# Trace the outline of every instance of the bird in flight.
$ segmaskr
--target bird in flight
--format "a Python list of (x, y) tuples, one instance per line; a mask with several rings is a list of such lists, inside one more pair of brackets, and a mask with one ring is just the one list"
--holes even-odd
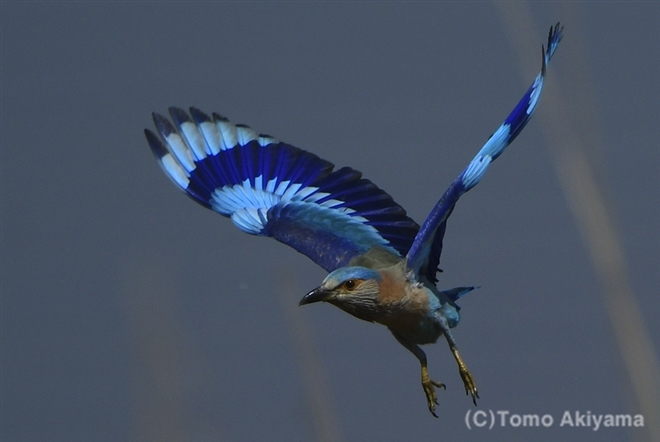
[(398, 342), (415, 355), (421, 364), (421, 382), (430, 412), (436, 417), (436, 388), (446, 388), (444, 384), (429, 378), (426, 355), (419, 345), (434, 343), (443, 335), (455, 359), (466, 391), (476, 405), (478, 394), (476, 383), (458, 351), (456, 342), (450, 330), (458, 324), (460, 317), (457, 299), (475, 288), (470, 286), (441, 290), (435, 286), (447, 220), (459, 198), (481, 180), (489, 166), (517, 136), (528, 122), (537, 105), (543, 86), (546, 68), (562, 37), (562, 28), (558, 23), (550, 29), (546, 48), (542, 47), (542, 63), (541, 72), (505, 121), (490, 137), (474, 158), (446, 190), (421, 227), (385, 192), (349, 166), (334, 170), (334, 165), (313, 154), (254, 131), (246, 125), (234, 124), (214, 112), (210, 117), (196, 108), (190, 108), (190, 113), (174, 107), (169, 109), (172, 122), (157, 113), (152, 114), (157, 134), (147, 129), (145, 133), (150, 147), (165, 172), (179, 188), (198, 203), (231, 219), (239, 229), (249, 234), (272, 237), (305, 255), (329, 273), (320, 285), (302, 298), (299, 305), (327, 302), (358, 318), (386, 326)]

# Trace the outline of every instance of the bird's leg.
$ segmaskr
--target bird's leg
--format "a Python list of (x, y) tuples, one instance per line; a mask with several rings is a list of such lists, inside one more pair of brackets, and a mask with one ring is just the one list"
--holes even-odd
[(425, 353), (420, 347), (406, 339), (398, 333), (390, 329), (397, 341), (415, 355), (420, 362), (421, 366), (421, 381), (426, 397), (429, 410), (436, 418), (438, 417), (435, 412), (436, 404), (438, 404), (435, 388), (447, 388), (443, 383), (432, 380), (428, 375), (427, 360)]
[[(427, 364), (426, 363), (426, 359), (424, 356), (424, 361), (420, 360), (421, 364), (421, 382), (427, 399), (427, 403), (429, 410), (433, 415), (434, 417), (438, 417), (435, 411), (435, 407), (438, 403), (436, 394), (435, 387), (447, 389), (446, 388), (445, 384), (435, 381), (428, 376)], [(417, 347), (422, 354), (424, 354), (422, 350)]]
[(476, 399), (479, 397), (476, 384), (471, 374), (466, 365), (463, 361), (458, 351), (456, 343), (451, 334), (448, 327), (443, 327), (443, 332), (458, 366), (460, 375), (465, 386), (466, 394), (470, 394), (472, 396), (473, 402), (476, 406)]

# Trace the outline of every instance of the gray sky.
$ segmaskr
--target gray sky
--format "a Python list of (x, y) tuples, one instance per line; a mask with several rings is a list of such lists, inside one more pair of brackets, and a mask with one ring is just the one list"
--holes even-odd
[[(1, 440), (311, 440), (323, 433), (345, 441), (565, 439), (616, 440), (642, 438), (642, 431), (559, 427), (564, 411), (598, 414), (639, 412), (590, 258), (553, 167), (553, 150), (541, 128), (546, 103), (556, 92), (547, 86), (535, 118), (476, 188), (463, 197), (448, 224), (439, 287), (476, 284), (482, 287), (461, 300), (462, 320), (454, 335), (480, 390), (479, 409), (471, 406), (445, 342), (426, 347), (431, 376), (448, 384), (439, 394), (438, 419), (430, 417), (419, 381), (419, 363), (380, 326), (362, 322), (326, 304), (296, 308), (298, 300), (321, 281), (325, 273), (305, 257), (272, 240), (243, 235), (229, 221), (187, 199), (163, 175), (149, 150), (141, 130), (152, 126), (150, 113), (174, 105), (216, 112), (312, 152), (340, 166), (350, 165), (387, 191), (420, 223), (445, 189), (507, 115), (536, 75), (548, 27), (561, 19), (566, 34), (547, 72), (561, 86), (566, 107), (582, 138), (602, 141), (587, 151), (621, 240), (629, 278), (656, 351), (660, 344), (660, 266), (659, 39), (660, 5), (656, 2), (531, 3), (536, 33), (523, 42), (528, 56), (521, 61), (508, 38), (497, 8), (492, 3), (164, 3), (2, 2), (1, 168), (2, 276)], [(552, 428), (467, 430), (464, 420), (467, 410), (553, 415)], [(596, 112), (584, 113), (584, 103), (592, 103)]]

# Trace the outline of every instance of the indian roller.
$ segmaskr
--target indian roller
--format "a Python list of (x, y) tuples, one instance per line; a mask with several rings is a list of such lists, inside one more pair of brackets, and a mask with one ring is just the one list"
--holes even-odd
[(435, 343), (441, 336), (445, 338), (456, 361), (463, 384), (475, 405), (478, 394), (477, 386), (459, 352), (451, 331), (460, 322), (458, 299), (476, 287), (470, 286), (439, 290), (436, 285), (447, 220), (459, 198), (481, 180), (491, 162), (498, 158), (529, 121), (541, 95), (547, 66), (561, 40), (563, 28), (558, 23), (550, 29), (546, 48), (542, 46), (542, 70), (504, 123), (493, 133), (471, 162), (450, 185), (420, 227), (392, 197), (350, 167), (339, 168), (313, 154), (255, 131), (246, 125), (234, 124), (214, 112), (210, 117), (194, 107), (189, 113), (174, 107), (169, 109), (172, 122), (155, 112), (153, 118), (158, 134), (145, 129), (146, 139), (164, 171), (178, 187), (199, 204), (230, 218), (239, 229), (249, 234), (271, 237), (295, 249), (329, 272), (322, 284), (302, 297), (300, 305), (327, 302), (362, 320), (379, 323), (387, 327), (397, 341), (414, 354), (421, 364), (421, 381), (428, 408), (434, 416), (437, 402), (436, 388), (446, 388), (444, 384), (429, 378), (426, 355), (419, 345)]

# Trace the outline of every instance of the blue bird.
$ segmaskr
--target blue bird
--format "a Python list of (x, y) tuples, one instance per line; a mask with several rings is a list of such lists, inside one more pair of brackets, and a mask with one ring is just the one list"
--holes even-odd
[(272, 237), (307, 256), (329, 273), (320, 286), (304, 296), (299, 305), (327, 302), (360, 319), (384, 324), (401, 344), (416, 356), (421, 365), (421, 381), (430, 412), (435, 416), (436, 388), (446, 388), (444, 384), (429, 378), (426, 355), (419, 345), (434, 343), (443, 335), (455, 359), (466, 391), (476, 405), (478, 394), (476, 383), (460, 355), (450, 330), (458, 324), (460, 318), (457, 300), (476, 287), (470, 286), (441, 290), (436, 287), (438, 269), (447, 220), (459, 198), (482, 179), (490, 163), (496, 159), (524, 128), (536, 107), (543, 87), (546, 68), (562, 37), (563, 28), (558, 23), (550, 29), (546, 49), (542, 47), (542, 69), (531, 86), (504, 122), (492, 135), (462, 173), (452, 182), (421, 227), (408, 217), (405, 210), (386, 193), (353, 169), (346, 167), (334, 170), (334, 165), (313, 154), (254, 131), (248, 126), (230, 123), (227, 119), (214, 113), (211, 117), (192, 107), (189, 114), (178, 108), (169, 108), (172, 122), (155, 112), (153, 118), (158, 134), (145, 130), (149, 145), (167, 175), (189, 196), (200, 204), (231, 219), (239, 229), (249, 234)]

